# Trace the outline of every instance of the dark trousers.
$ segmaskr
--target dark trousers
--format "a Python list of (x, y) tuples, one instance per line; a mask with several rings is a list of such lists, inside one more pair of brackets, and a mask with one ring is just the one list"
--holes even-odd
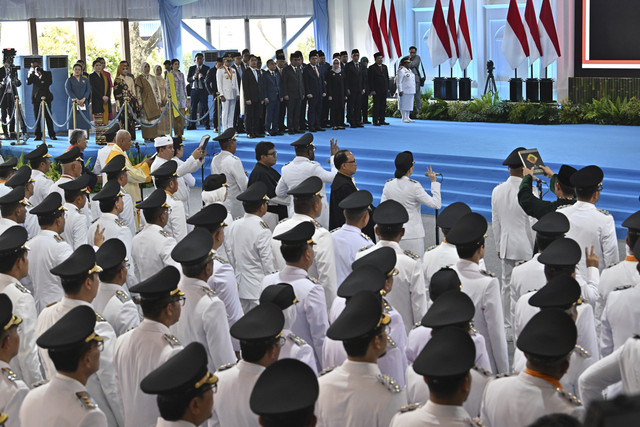
[(321, 126), (326, 126), (329, 122), (329, 104), (328, 97), (326, 96), (322, 98), (321, 116), (320, 118)]
[(376, 91), (376, 93), (373, 97), (373, 106), (372, 117), (374, 123), (380, 123), (384, 122), (385, 117), (386, 101), (386, 93), (383, 91)]
[[(31, 106), (33, 106), (34, 116), (36, 118), (35, 133), (35, 139), (42, 139), (42, 123), (40, 122), (42, 113), (40, 111), (40, 103), (35, 103)], [(55, 132), (53, 122), (51, 117), (49, 113), (45, 110), (44, 112), (45, 116), (45, 121), (49, 136), (54, 136)], [(49, 109), (51, 109), (51, 102), (47, 102)]]
[[(1, 114), (0, 118), (3, 123), (6, 123), (11, 116), (14, 110), (15, 106), (15, 99), (9, 94), (5, 94), (5, 95), (0, 106)], [(15, 115), (14, 118), (10, 121), (8, 130), (6, 125), (2, 125), (3, 132), (5, 137), (9, 137), (9, 132), (15, 132)], [(22, 133), (25, 134), (27, 133), (27, 129), (21, 113), (20, 116)]]
[(264, 121), (266, 131), (272, 134), (279, 132), (279, 122), (280, 102), (279, 98), (275, 98), (266, 105), (265, 122)]
[(361, 100), (361, 112), (362, 122), (360, 123), (364, 123), (368, 121), (368, 103), (369, 97), (366, 95), (362, 95)]
[(308, 123), (306, 119), (307, 115), (307, 104), (308, 104), (306, 96), (305, 97), (301, 99), (299, 122), (299, 124), (298, 129), (303, 130), (307, 129), (307, 127)]
[(244, 121), (242, 117), (240, 117), (240, 101), (238, 100), (235, 105), (234, 114), (234, 127), (238, 133), (243, 133), (244, 131)]
[(347, 103), (347, 118), (348, 122), (352, 125), (359, 125), (361, 122), (360, 118), (361, 100), (361, 92), (356, 90), (352, 90), (348, 96)]
[(285, 130), (285, 118), (287, 106), (288, 101), (284, 100), (280, 102), (279, 111), (279, 119), (278, 124), (280, 132)]
[(300, 128), (301, 99), (299, 98), (290, 98), (287, 102), (287, 123), (288, 131), (291, 132), (298, 131)]
[(312, 130), (320, 128), (320, 116), (322, 104), (322, 99), (321, 95), (314, 94), (312, 98), (307, 98), (308, 107), (307, 118), (307, 123), (309, 130)]
[[(208, 114), (204, 114), (208, 109), (208, 92), (204, 89), (192, 89), (191, 93), (190, 118), (192, 120), (196, 120), (198, 115), (198, 107), (200, 107), (200, 121), (204, 126), (209, 126), (209, 119)], [(187, 126), (194, 129), (197, 124), (196, 122), (192, 122)]]
[(260, 101), (250, 103), (252, 105), (246, 104), (245, 100), (245, 123), (246, 131), (247, 135), (258, 135), (260, 126), (259, 122), (262, 105), (258, 102)]
[(222, 108), (218, 109), (218, 101), (215, 96), (216, 95), (212, 95), (213, 99), (213, 105), (211, 109), (211, 113), (212, 115), (211, 120), (213, 124), (214, 129), (217, 129), (219, 125), (218, 115), (221, 114), (221, 109)]
[(330, 117), (332, 121), (330, 122), (332, 127), (342, 126), (344, 119), (344, 103), (339, 101), (333, 103), (331, 107), (331, 113)]

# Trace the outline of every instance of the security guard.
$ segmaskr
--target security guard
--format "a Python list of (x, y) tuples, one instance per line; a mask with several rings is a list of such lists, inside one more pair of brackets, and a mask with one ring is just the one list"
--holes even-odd
[(406, 403), (406, 394), (394, 380), (382, 374), (376, 363), (378, 358), (387, 351), (386, 331), (391, 319), (382, 310), (380, 294), (369, 291), (361, 291), (352, 297), (344, 310), (327, 331), (327, 336), (332, 339), (342, 341), (349, 358), (340, 366), (321, 376), (319, 380), (320, 392), (316, 406), (316, 413), (319, 425), (364, 425), (374, 427), (388, 426), (392, 416)]
[(500, 289), (498, 279), (492, 274), (480, 269), (479, 262), (484, 257), (487, 222), (483, 216), (473, 212), (467, 214), (460, 218), (447, 235), (447, 240), (456, 246), (460, 259), (454, 266), (462, 285), (462, 291), (471, 297), (475, 307), (474, 326), (485, 339), (492, 373), (504, 373), (509, 372), (509, 366), (502, 305), (497, 303), (500, 299)]
[(0, 264), (6, 267), (0, 274), (0, 292), (10, 298), (14, 314), (23, 319), (20, 335), (20, 345), (18, 354), (11, 363), (12, 370), (16, 373), (17, 378), (21, 379), (29, 386), (42, 380), (41, 367), (35, 343), (36, 336), (35, 329), (37, 314), (35, 301), (30, 291), (19, 282), (28, 274), (28, 248), (25, 244), (27, 240), (27, 232), (21, 226), (13, 226), (0, 235)]
[[(31, 177), (32, 171), (30, 167), (26, 165), (22, 165), (14, 175), (5, 182), (5, 186), (15, 189), (21, 186), (24, 190), (25, 205), (27, 213), (34, 207), (32, 202), (34, 191), (34, 186), (35, 180)], [(36, 217), (31, 215), (26, 215), (24, 226), (27, 230), (29, 234), (29, 238), (33, 238), (39, 231), (39, 225)]]
[(316, 176), (311, 176), (287, 192), (294, 197), (295, 214), (288, 219), (280, 222), (275, 228), (273, 232), (272, 250), (276, 269), (282, 270), (285, 266), (285, 261), (281, 254), (279, 241), (274, 237), (291, 230), (303, 222), (309, 222), (315, 227), (312, 239), (318, 245), (314, 250), (314, 258), (309, 270), (309, 275), (317, 280), (324, 290), (327, 307), (331, 306), (336, 296), (337, 283), (333, 240), (329, 231), (313, 218), (318, 217), (323, 209), (323, 197), (324, 185), (321, 179)]
[(572, 225), (566, 237), (574, 239), (580, 246), (584, 254), (578, 266), (578, 270), (582, 276), (586, 277), (587, 262), (585, 253), (594, 252), (600, 261), (598, 268), (600, 272), (609, 266), (619, 262), (619, 256), (614, 219), (609, 212), (596, 208), (595, 204), (599, 200), (602, 189), (603, 171), (598, 166), (593, 165), (582, 168), (571, 176), (571, 184), (576, 188), (577, 202), (573, 205), (559, 208), (558, 211), (566, 215)]
[(562, 164), (557, 175), (549, 167), (542, 165), (541, 167), (544, 172), (544, 176), (550, 178), (549, 189), (557, 196), (557, 200), (553, 201), (548, 201), (542, 200), (535, 196), (532, 189), (533, 173), (531, 169), (524, 168), (524, 174), (518, 190), (518, 202), (527, 215), (537, 219), (541, 219), (545, 215), (556, 210), (559, 206), (571, 205), (575, 203), (575, 190), (571, 184), (570, 179), (572, 175), (576, 172), (576, 169), (568, 165)]
[(517, 347), (524, 352), (528, 360), (527, 369), (516, 376), (495, 379), (487, 385), (483, 399), (481, 420), (492, 427), (523, 426), (529, 425), (542, 416), (553, 413), (563, 413), (582, 418), (583, 410), (578, 399), (563, 389), (560, 380), (569, 367), (570, 355), (575, 348), (577, 333), (576, 325), (571, 317), (560, 309), (548, 309), (540, 312), (533, 317), (525, 327), (517, 340)]
[(150, 174), (154, 177), (157, 189), (163, 190), (167, 196), (165, 201), (169, 208), (169, 217), (164, 229), (168, 233), (177, 241), (182, 240), (187, 235), (186, 212), (183, 203), (175, 197), (174, 193), (176, 193), (178, 188), (177, 173), (177, 164), (174, 160), (169, 160)]
[[(87, 306), (93, 310), (91, 303), (97, 294), (99, 283), (97, 275), (103, 270), (96, 264), (96, 257), (94, 249), (88, 245), (82, 245), (63, 262), (51, 269), (51, 273), (60, 277), (64, 294), (60, 302), (45, 308), (39, 315), (36, 326), (36, 336), (40, 336), (49, 328), (71, 310), (79, 306)], [(96, 374), (91, 376), (86, 385), (88, 390), (106, 416), (108, 426), (123, 425), (123, 412), (112, 359), (116, 338), (115, 332), (109, 323), (99, 314), (94, 311), (96, 319), (95, 331), (103, 338), (104, 349), (100, 354), (100, 366)], [(47, 352), (41, 349), (40, 354), (46, 378), (50, 380), (55, 376), (56, 369), (54, 361)]]
[(331, 231), (331, 235), (333, 242), (335, 256), (335, 260), (337, 284), (340, 285), (343, 281), (352, 271), (352, 264), (356, 257), (358, 250), (365, 247), (373, 244), (372, 239), (361, 231), (369, 222), (369, 208), (373, 200), (371, 193), (366, 190), (360, 190), (352, 193), (341, 201), (338, 206), (344, 212), (345, 218), (345, 222), (341, 227)]
[(114, 157), (106, 164), (102, 170), (103, 174), (106, 174), (107, 180), (115, 180), (120, 184), (121, 188), (123, 204), (123, 210), (118, 216), (130, 230), (133, 236), (137, 231), (139, 220), (137, 214), (134, 210), (132, 197), (124, 189), (128, 182), (128, 177), (124, 155), (119, 155)]
[(244, 214), (241, 203), (237, 200), (237, 196), (247, 189), (248, 181), (248, 175), (243, 166), (242, 161), (235, 154), (237, 147), (235, 129), (231, 127), (226, 129), (223, 133), (212, 139), (220, 144), (221, 151), (213, 157), (211, 164), (211, 174), (224, 174), (227, 180), (228, 188), (228, 195), (226, 199), (223, 203), (234, 219)]
[(142, 210), (147, 224), (132, 240), (132, 256), (136, 277), (143, 282), (167, 265), (178, 266), (171, 257), (171, 252), (177, 243), (175, 238), (170, 235), (164, 228), (168, 222), (170, 206), (166, 203), (167, 195), (164, 190), (156, 189), (144, 200), (137, 204), (137, 208)]
[(37, 310), (41, 312), (49, 304), (59, 301), (64, 295), (59, 278), (50, 273), (50, 269), (66, 260), (73, 251), (72, 247), (59, 235), (64, 231), (66, 210), (62, 204), (62, 196), (57, 192), (51, 192), (41, 203), (33, 208), (29, 213), (37, 216), (41, 231), (29, 242), (32, 248), (29, 258), (29, 276), (33, 284)]
[(255, 182), (244, 191), (236, 197), (243, 204), (244, 216), (235, 220), (229, 230), (227, 244), (229, 259), (235, 270), (238, 283), (238, 291), (244, 313), (257, 306), (260, 295), (262, 281), (264, 277), (276, 271), (274, 264), (271, 241), (272, 237), (271, 231), (262, 218), (267, 213), (268, 203), (267, 188), (265, 182)]
[(390, 426), (395, 427), (412, 425), (433, 426), (471, 426), (480, 425), (469, 413), (463, 405), (473, 391), (475, 383), (470, 370), (474, 367), (475, 353), (475, 348), (472, 340), (466, 332), (453, 326), (442, 328), (427, 344), (416, 360), (413, 366), (415, 373), (421, 376), (429, 391), (429, 400), (423, 405), (410, 405), (401, 409), (392, 420)]
[(265, 288), (260, 295), (260, 304), (267, 303), (272, 303), (280, 307), (284, 314), (285, 320), (282, 333), (286, 340), (280, 351), (279, 359), (296, 359), (308, 365), (317, 376), (317, 362), (315, 357), (313, 348), (301, 338), (291, 332), (291, 328), (297, 317), (297, 310), (295, 306), (299, 302), (295, 295), (293, 287), (287, 283), (280, 283)]
[(301, 302), (296, 305), (297, 311), (297, 317), (291, 328), (294, 333), (306, 341), (314, 348), (316, 360), (318, 364), (322, 359), (322, 348), (328, 326), (327, 315), (328, 311), (324, 288), (318, 282), (307, 274), (314, 258), (313, 237), (316, 228), (310, 221), (303, 221), (288, 231), (274, 235), (274, 239), (281, 241), (280, 251), (287, 265), (280, 271), (265, 277), (262, 284), (263, 288), (279, 283), (288, 283), (292, 285), (296, 296)]
[(96, 324), (96, 314), (90, 306), (80, 305), (68, 312), (42, 334), (37, 341), (38, 346), (48, 350), (49, 357), (54, 361), (57, 372), (50, 382), (32, 390), (27, 394), (20, 411), (20, 421), (22, 426), (38, 426), (59, 425), (83, 427), (105, 427), (109, 425), (103, 411), (105, 408), (95, 401), (88, 386), (89, 380), (100, 368), (104, 341), (94, 328)]
[(395, 267), (398, 271), (398, 275), (394, 277), (393, 290), (387, 297), (388, 301), (401, 314), (405, 327), (406, 334), (420, 320), (427, 310), (426, 292), (420, 257), (409, 251), (404, 250), (398, 245), (404, 234), (404, 225), (410, 219), (407, 211), (400, 203), (394, 200), (388, 200), (381, 203), (374, 212), (373, 219), (376, 224), (376, 232), (379, 238), (378, 244), (360, 251), (356, 256), (356, 260), (382, 247), (391, 247), (396, 253), (397, 260)]
[(157, 402), (160, 414), (155, 427), (186, 426), (190, 425), (194, 426), (203, 425), (212, 414), (213, 396), (217, 388), (218, 378), (207, 370), (207, 352), (201, 343), (193, 342), (148, 375), (143, 379), (140, 386), (143, 392), (150, 394), (157, 395)]
[(53, 182), (51, 178), (46, 175), (50, 168), (51, 163), (50, 158), (52, 157), (48, 152), (47, 144), (43, 143), (30, 152), (24, 155), (24, 160), (29, 162), (32, 170), (32, 176), (35, 181), (34, 184), (34, 194), (31, 202), (35, 205), (39, 204), (46, 197)]
[[(91, 178), (87, 175), (82, 175), (77, 178), (59, 185), (64, 192), (64, 197), (65, 201), (64, 206), (66, 210), (65, 221), (65, 230), (60, 236), (69, 243), (73, 250), (88, 242), (88, 228), (85, 213), (82, 208), (86, 203), (89, 196), (89, 190), (88, 185)], [(94, 232), (99, 230), (94, 228)], [(93, 241), (96, 240), (94, 235)]]
[(175, 262), (181, 263), (182, 275), (178, 287), (184, 294), (186, 299), (184, 312), (176, 323), (170, 327), (171, 331), (186, 344), (193, 342), (200, 342), (206, 345), (209, 363), (209, 370), (214, 372), (218, 367), (229, 363), (233, 363), (237, 360), (233, 349), (224, 304), (206, 283), (213, 273), (213, 238), (210, 233), (203, 229), (196, 228), (174, 247), (171, 255)]
[(251, 411), (249, 404), (250, 396), (253, 388), (261, 373), (270, 365), (278, 360), (281, 347), (285, 338), (282, 334), (282, 329), (284, 325), (284, 315), (279, 307), (271, 303), (264, 303), (252, 309), (233, 325), (230, 330), (232, 336), (240, 341), (242, 358), (236, 365), (221, 367), (218, 371), (219, 385), (214, 404), (214, 414), (210, 423), (210, 427), (239, 426), (245, 426), (258, 425), (258, 416)]
[(160, 415), (155, 399), (140, 390), (140, 383), (148, 374), (161, 365), (182, 348), (179, 340), (171, 334), (169, 327), (177, 322), (181, 313), (181, 305), (184, 300), (184, 295), (177, 287), (180, 277), (179, 271), (174, 266), (166, 266), (154, 275), (131, 288), (131, 292), (140, 294), (140, 305), (144, 315), (144, 319), (139, 326), (117, 338), (113, 361), (117, 374), (118, 384), (124, 408), (124, 427), (136, 427), (153, 424)]
[(104, 242), (96, 253), (96, 262), (103, 269), (99, 274), (100, 279), (98, 292), (92, 303), (96, 311), (100, 313), (113, 328), (117, 336), (121, 335), (139, 325), (141, 319), (136, 306), (124, 286), (126, 281), (129, 267), (125, 244), (120, 240), (113, 238)]

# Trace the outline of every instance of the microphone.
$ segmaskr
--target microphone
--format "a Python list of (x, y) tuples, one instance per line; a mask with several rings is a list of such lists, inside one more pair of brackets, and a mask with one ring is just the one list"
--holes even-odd
[(436, 173), (438, 172), (434, 173), (436, 176), (442, 176), (442, 174), (440, 173)]

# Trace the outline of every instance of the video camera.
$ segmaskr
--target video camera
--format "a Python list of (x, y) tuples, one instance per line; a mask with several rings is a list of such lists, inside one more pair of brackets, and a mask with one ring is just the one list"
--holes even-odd
[(10, 73), (12, 77), (16, 75), (17, 71), (21, 69), (21, 67), (19, 66), (14, 65), (14, 60), (17, 53), (15, 49), (11, 48), (6, 48), (2, 50), (3, 58), (3, 64), (9, 64), (10, 69)]

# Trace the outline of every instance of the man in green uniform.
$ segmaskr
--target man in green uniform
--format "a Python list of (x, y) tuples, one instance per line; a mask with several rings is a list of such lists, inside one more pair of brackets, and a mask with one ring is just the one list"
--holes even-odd
[(570, 179), (576, 169), (567, 165), (562, 165), (557, 175), (548, 166), (541, 166), (544, 172), (544, 176), (550, 178), (549, 188), (557, 196), (557, 200), (553, 201), (547, 201), (539, 199), (534, 196), (532, 191), (533, 173), (531, 169), (524, 168), (524, 175), (519, 188), (518, 197), (518, 201), (523, 210), (530, 216), (540, 220), (547, 213), (555, 211), (559, 207), (565, 205), (571, 205), (575, 203), (575, 192), (573, 187), (570, 183)]

